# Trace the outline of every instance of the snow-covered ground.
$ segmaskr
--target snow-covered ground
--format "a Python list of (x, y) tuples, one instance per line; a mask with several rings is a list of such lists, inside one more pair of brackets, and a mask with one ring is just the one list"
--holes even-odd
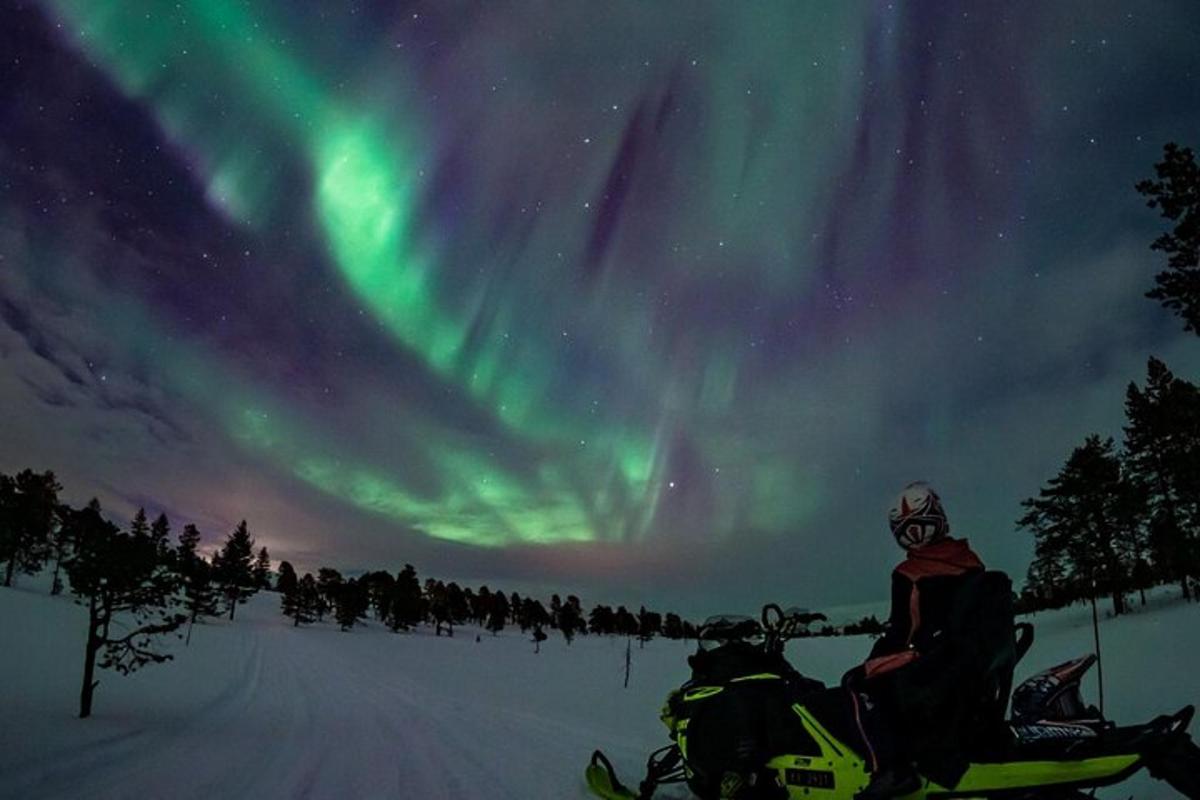
[[(497, 637), (460, 627), (452, 640), (429, 633), (393, 634), (373, 623), (344, 634), (330, 623), (297, 629), (278, 613), (278, 595), (263, 593), (239, 610), (236, 622), (212, 621), (195, 629), (190, 647), (175, 644), (176, 659), (125, 677), (102, 672), (92, 719), (76, 719), (84, 640), (85, 611), (27, 579), (25, 588), (0, 589), (0, 798), (442, 798), (486, 800), (587, 797), (581, 774), (593, 748), (602, 748), (632, 783), (640, 779), (646, 753), (667, 741), (657, 714), (667, 691), (686, 678), (688, 644), (659, 640), (633, 649), (630, 688), (623, 689), (625, 640), (582, 636), (570, 648), (555, 634), (536, 656), (527, 638), (512, 630)], [(1118, 720), (1136, 722), (1200, 699), (1200, 608), (1155, 597), (1149, 610), (1102, 624), (1107, 712)], [(1040, 635), (1018, 678), (1091, 649), (1090, 611), (1077, 607), (1032, 618)], [(868, 639), (801, 639), (788, 652), (801, 672), (832, 682), (868, 650)], [(1172, 790), (1140, 776), (1100, 797), (1169, 798)]]

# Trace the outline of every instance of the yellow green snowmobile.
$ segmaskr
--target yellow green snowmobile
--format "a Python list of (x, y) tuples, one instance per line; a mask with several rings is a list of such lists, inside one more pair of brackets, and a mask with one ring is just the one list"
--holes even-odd
[[(1038, 673), (1010, 693), (1013, 668), (1033, 642), (1033, 627), (1027, 623), (1013, 624), (1009, 580), (998, 573), (984, 573), (970, 590), (975, 598), (963, 600), (963, 637), (939, 671), (954, 683), (940, 692), (952, 698), (951, 723), (941, 731), (911, 719), (905, 733), (923, 740), (915, 760), (923, 785), (904, 800), (943, 798), (1007, 798), (1011, 800), (1072, 800), (1097, 787), (1119, 783), (1144, 768), (1191, 800), (1200, 799), (1200, 751), (1186, 732), (1194, 712), (1192, 705), (1137, 726), (1117, 726), (1081, 700), (1080, 679), (1096, 659), (1092, 654)], [(604, 800), (649, 800), (661, 784), (684, 783), (699, 800), (851, 800), (870, 782), (870, 750), (849, 689), (824, 685), (800, 675), (783, 658), (783, 643), (803, 633), (799, 618), (769, 604), (759, 620), (725, 617), (709, 620), (701, 630), (698, 650), (689, 660), (693, 678), (671, 693), (661, 715), (672, 741), (649, 757), (646, 776), (635, 791), (622, 784), (608, 758), (596, 750), (584, 776), (591, 791)], [(925, 704), (927, 688), (918, 680), (905, 689)]]

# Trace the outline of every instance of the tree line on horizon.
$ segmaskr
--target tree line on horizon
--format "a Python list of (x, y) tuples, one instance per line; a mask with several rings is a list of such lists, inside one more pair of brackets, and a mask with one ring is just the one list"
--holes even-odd
[[(1143, 605), (1147, 587), (1177, 582), (1185, 599), (1200, 599), (1200, 575), (1200, 387), (1174, 374), (1162, 360), (1149, 357), (1145, 386), (1130, 382), (1126, 390), (1123, 441), (1119, 447), (1112, 438), (1090, 433), (1034, 497), (1024, 499), (1017, 526), (1035, 535), (1035, 553), (1019, 603), (1024, 610), (1057, 607), (1088, 597), (1110, 596), (1114, 616), (1128, 611), (1128, 596), (1138, 592)], [(1140, 181), (1134, 188), (1174, 226), (1154, 240), (1150, 249), (1168, 254), (1167, 269), (1155, 276), (1155, 287), (1145, 294), (1184, 320), (1184, 330), (1200, 336), (1200, 168), (1191, 149), (1168, 143), (1155, 167), (1156, 179)]]
[(586, 614), (578, 596), (553, 594), (547, 606), (535, 598), (491, 589), (485, 584), (476, 589), (432, 578), (421, 581), (410, 563), (394, 576), (385, 570), (369, 571), (357, 577), (344, 577), (337, 569), (326, 567), (319, 568), (316, 576), (306, 572), (301, 578), (289, 562), (281, 561), (275, 588), (281, 594), (281, 611), (296, 627), (321, 621), (330, 613), (344, 632), (373, 617), (394, 632), (407, 631), (424, 624), (434, 627), (435, 636), (453, 636), (455, 625), (473, 624), (495, 635), (513, 625), (523, 633), (532, 632), (536, 646), (546, 639), (546, 630), (557, 630), (569, 646), (577, 635), (623, 635), (645, 642), (655, 638), (695, 639), (697, 626), (668, 611), (665, 615), (641, 607), (635, 615), (622, 605), (615, 608), (599, 603)]

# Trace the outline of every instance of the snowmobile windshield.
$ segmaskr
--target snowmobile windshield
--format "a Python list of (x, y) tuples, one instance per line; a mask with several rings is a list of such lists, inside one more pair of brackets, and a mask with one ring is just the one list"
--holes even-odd
[(763, 642), (764, 634), (761, 624), (753, 618), (745, 615), (717, 615), (708, 618), (700, 628), (698, 638), (699, 648), (706, 651), (715, 649), (735, 641), (742, 641), (757, 645)]

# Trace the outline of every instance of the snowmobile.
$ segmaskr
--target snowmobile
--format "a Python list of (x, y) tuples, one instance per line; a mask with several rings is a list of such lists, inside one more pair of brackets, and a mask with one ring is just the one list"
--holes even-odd
[[(1144, 768), (1190, 800), (1200, 800), (1200, 750), (1186, 732), (1195, 711), (1192, 705), (1137, 726), (1118, 726), (1082, 700), (1080, 681), (1096, 659), (1090, 654), (1038, 673), (1010, 692), (1014, 667), (1033, 644), (1033, 625), (1013, 622), (1010, 581), (1002, 573), (986, 572), (964, 589), (962, 628), (956, 643), (953, 621), (940, 648), (950, 652), (937, 669), (950, 682), (953, 714), (940, 716), (934, 734), (922, 737), (920, 719), (910, 721), (904, 734), (920, 740), (914, 759), (922, 786), (904, 800), (943, 798), (1006, 798), (1010, 800), (1080, 800), (1097, 787), (1119, 783)], [(708, 620), (700, 630), (697, 652), (688, 658), (693, 677), (669, 695), (661, 715), (672, 742), (649, 756), (645, 777), (635, 791), (621, 782), (607, 756), (596, 750), (584, 774), (590, 791), (604, 800), (649, 800), (660, 785), (684, 783), (701, 800), (850, 800), (869, 783), (870, 748), (847, 687), (830, 687), (796, 672), (782, 655), (785, 642), (805, 634), (803, 619), (772, 604), (765, 607), (760, 618), (724, 616)], [(920, 678), (906, 688), (922, 705), (937, 706), (924, 697)]]

